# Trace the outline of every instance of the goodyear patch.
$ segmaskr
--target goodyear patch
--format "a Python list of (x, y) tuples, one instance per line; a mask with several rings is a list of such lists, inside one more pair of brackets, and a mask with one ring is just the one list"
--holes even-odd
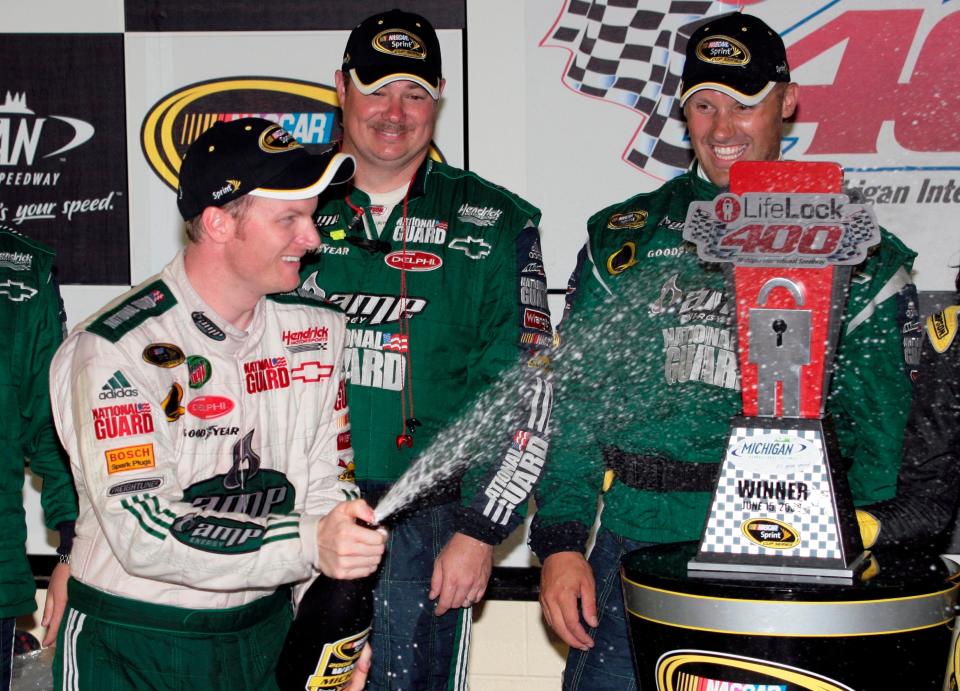
[(108, 474), (112, 475), (119, 472), (148, 469), (156, 467), (153, 443), (147, 443), (106, 450), (105, 455)]
[(645, 210), (636, 210), (623, 213), (615, 213), (608, 218), (607, 228), (616, 230), (623, 229), (635, 229), (644, 228), (649, 213)]
[(947, 308), (943, 311), (929, 317), (926, 323), (926, 328), (931, 344), (937, 353), (943, 353), (950, 347), (956, 335), (958, 328), (958, 313), (960, 306), (955, 305)]

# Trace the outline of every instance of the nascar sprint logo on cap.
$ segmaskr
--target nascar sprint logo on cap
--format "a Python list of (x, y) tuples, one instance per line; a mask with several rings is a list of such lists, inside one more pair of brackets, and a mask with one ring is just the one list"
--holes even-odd
[(379, 33), (372, 40), (372, 45), (375, 50), (391, 55), (423, 60), (427, 57), (423, 42), (419, 37), (407, 31), (395, 29), (390, 29)]
[(697, 58), (708, 63), (721, 65), (744, 66), (750, 62), (751, 56), (745, 45), (730, 37), (719, 35), (705, 37), (697, 46), (696, 51)]
[(260, 148), (265, 152), (270, 153), (279, 153), (301, 148), (301, 146), (291, 134), (278, 125), (273, 125), (264, 130), (260, 137), (259, 144)]
[(821, 267), (831, 264), (856, 265), (865, 260), (868, 248), (880, 242), (880, 231), (871, 207), (850, 203), (848, 195), (838, 194), (779, 193), (758, 192), (741, 195), (724, 192), (711, 201), (692, 202), (688, 208), (683, 238), (697, 245), (698, 256), (705, 261), (730, 262), (738, 265), (769, 266)]

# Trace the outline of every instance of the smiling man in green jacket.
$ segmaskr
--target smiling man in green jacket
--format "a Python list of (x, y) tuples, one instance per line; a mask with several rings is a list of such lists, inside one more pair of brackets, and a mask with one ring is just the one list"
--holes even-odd
[[(742, 409), (734, 323), (735, 306), (720, 265), (702, 262), (682, 234), (689, 203), (713, 199), (729, 184), (729, 169), (737, 160), (778, 160), (784, 120), (794, 114), (800, 89), (790, 80), (783, 41), (756, 17), (732, 13), (703, 24), (689, 40), (681, 101), (696, 159), (692, 169), (650, 193), (641, 194), (600, 211), (588, 221), (589, 238), (571, 278), (556, 364), (559, 373), (551, 455), (536, 495), (538, 510), (529, 542), (543, 562), (540, 600), (548, 623), (570, 646), (563, 689), (636, 689), (619, 580), (620, 557), (644, 544), (696, 540), (700, 537), (732, 416)], [(881, 242), (853, 275), (827, 408), (833, 416), (855, 499), (867, 503), (894, 495), (911, 385), (904, 359), (904, 327), (917, 302), (909, 274), (915, 254), (884, 230)], [(583, 553), (603, 486), (603, 520), (588, 564)], [(745, 66), (732, 65), (727, 56), (737, 43), (753, 57)]]

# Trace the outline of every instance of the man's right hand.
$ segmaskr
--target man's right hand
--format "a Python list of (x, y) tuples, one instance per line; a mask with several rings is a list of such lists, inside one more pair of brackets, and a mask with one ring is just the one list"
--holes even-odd
[(373, 529), (357, 524), (357, 519), (370, 523), (376, 520), (373, 509), (361, 499), (340, 503), (317, 523), (318, 562), (321, 572), (328, 577), (341, 580), (361, 578), (369, 575), (375, 571), (385, 550), (386, 532), (383, 528)]
[(580, 610), (582, 606), (583, 618), (590, 627), (598, 626), (595, 583), (591, 566), (580, 552), (556, 552), (544, 560), (541, 575), (540, 602), (545, 619), (557, 635), (570, 646), (582, 650), (593, 648), (594, 642), (582, 625), (580, 619)]

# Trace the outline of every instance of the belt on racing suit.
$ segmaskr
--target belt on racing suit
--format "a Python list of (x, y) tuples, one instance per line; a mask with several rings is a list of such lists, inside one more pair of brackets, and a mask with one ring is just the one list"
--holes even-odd
[(606, 467), (614, 472), (617, 479), (634, 489), (658, 492), (689, 491), (713, 491), (721, 464), (717, 463), (702, 463), (677, 461), (658, 456), (630, 453), (613, 446), (605, 446), (602, 451)]

